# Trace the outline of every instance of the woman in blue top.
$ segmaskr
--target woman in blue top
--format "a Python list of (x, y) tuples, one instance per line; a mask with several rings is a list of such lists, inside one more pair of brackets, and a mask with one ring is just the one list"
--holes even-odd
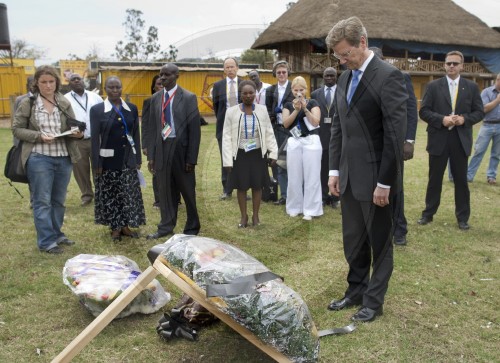
[(291, 102), (286, 103), (283, 110), (283, 120), (285, 128), (289, 130), (291, 135), (288, 139), (287, 148), (287, 161), (288, 183), (286, 206), (286, 212), (293, 218), (303, 213), (303, 220), (310, 220), (314, 217), (323, 215), (320, 174), (321, 166), (322, 148), (319, 136), (319, 126), (321, 113), (318, 103), (314, 100), (306, 99), (307, 85), (303, 77), (298, 76), (292, 80), (291, 88), (295, 99)]
[(96, 178), (95, 183), (95, 223), (110, 226), (112, 241), (120, 241), (122, 235), (137, 238), (139, 233), (132, 231), (129, 227), (135, 228), (145, 224), (146, 220), (138, 173), (141, 166), (141, 156), (138, 113), (136, 106), (121, 99), (122, 85), (119, 77), (109, 77), (105, 83), (105, 89), (108, 97), (103, 103), (93, 106), (90, 113), (92, 148), (92, 162)]

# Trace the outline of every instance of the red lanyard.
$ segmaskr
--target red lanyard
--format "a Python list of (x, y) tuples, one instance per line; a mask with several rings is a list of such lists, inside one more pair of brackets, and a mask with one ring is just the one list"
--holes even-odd
[(170, 96), (166, 102), (164, 101), (165, 93), (166, 92), (163, 92), (162, 97), (162, 115), (161, 117), (162, 121), (162, 125), (165, 125), (166, 122), (165, 117), (165, 110), (173, 98), (176, 92), (177, 92), (177, 88), (171, 96)]

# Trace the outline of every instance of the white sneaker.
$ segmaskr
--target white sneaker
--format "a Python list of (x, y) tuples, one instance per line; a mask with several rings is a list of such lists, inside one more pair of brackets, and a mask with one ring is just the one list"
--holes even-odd
[(288, 215), (292, 218), (294, 218), (298, 216), (298, 213), (292, 213), (294, 214), (290, 214)]
[(304, 215), (302, 219), (305, 220), (309, 221), (312, 220), (312, 216), (308, 215)]

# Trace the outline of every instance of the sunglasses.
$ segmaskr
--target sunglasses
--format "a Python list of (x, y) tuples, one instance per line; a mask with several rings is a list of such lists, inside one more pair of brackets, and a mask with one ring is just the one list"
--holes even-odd
[(276, 74), (280, 75), (281, 74), (287, 74), (287, 71), (277, 71)]
[(448, 66), (457, 66), (461, 64), (460, 62), (446, 62), (445, 64)]

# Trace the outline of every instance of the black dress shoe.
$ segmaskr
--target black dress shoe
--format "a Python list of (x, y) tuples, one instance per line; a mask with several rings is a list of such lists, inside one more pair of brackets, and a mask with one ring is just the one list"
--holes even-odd
[(61, 254), (65, 251), (61, 248), (62, 247), (56, 246), (50, 249), (45, 251), (46, 253), (51, 254)]
[(357, 313), (354, 314), (350, 319), (356, 322), (370, 322), (374, 320), (377, 316), (379, 316), (383, 315), (383, 308), (381, 305), (380, 307), (376, 309), (372, 309), (367, 307), (363, 307), (359, 309)]
[(171, 233), (166, 233), (154, 232), (156, 233), (148, 234), (146, 238), (149, 239), (157, 239), (168, 236), (173, 233), (169, 232)]
[(458, 222), (458, 226), (460, 230), (469, 230), (470, 228), (469, 224), (466, 222)]
[(231, 195), (233, 194), (229, 193), (224, 192), (219, 198), (219, 200), (226, 200), (231, 198), (233, 196)]
[(334, 300), (329, 304), (327, 308), (330, 310), (337, 311), (354, 306), (361, 305), (362, 302), (361, 299), (357, 300), (358, 299), (351, 299), (347, 297), (345, 297), (339, 300)]
[(286, 203), (286, 198), (281, 197), (280, 199), (274, 202), (274, 205), (285, 205)]
[(394, 237), (394, 244), (399, 246), (403, 246), (407, 244), (407, 241), (405, 236), (400, 236), (402, 237)]
[(433, 221), (433, 217), (422, 216), (417, 222), (419, 225), (426, 225), (432, 222)]

